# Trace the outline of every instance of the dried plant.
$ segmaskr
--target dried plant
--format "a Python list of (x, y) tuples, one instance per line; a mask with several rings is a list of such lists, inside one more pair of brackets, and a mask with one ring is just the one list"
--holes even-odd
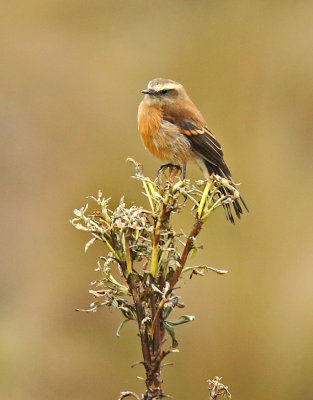
[(210, 400), (217, 400), (218, 396), (227, 397), (231, 398), (231, 395), (228, 389), (228, 387), (221, 383), (221, 377), (216, 377), (212, 380), (207, 380), (208, 384), (209, 383), (208, 387), (209, 391)]
[[(166, 356), (177, 351), (176, 327), (193, 320), (194, 316), (184, 315), (175, 320), (170, 319), (175, 308), (185, 307), (176, 293), (176, 285), (183, 276), (203, 275), (207, 271), (213, 271), (219, 274), (226, 274), (227, 270), (220, 270), (206, 265), (194, 266), (185, 265), (189, 254), (197, 251), (195, 240), (211, 213), (216, 209), (232, 202), (240, 196), (231, 181), (212, 174), (209, 180), (198, 181), (193, 186), (188, 179), (181, 180), (175, 167), (161, 170), (154, 181), (144, 175), (142, 166), (133, 160), (129, 159), (135, 165), (136, 173), (134, 177), (142, 183), (144, 195), (148, 198), (150, 210), (132, 204), (128, 209), (123, 197), (115, 210), (109, 209), (109, 199), (104, 198), (100, 190), (97, 197), (91, 197), (97, 204), (98, 210), (88, 213), (88, 205), (74, 211), (75, 217), (70, 221), (74, 227), (89, 233), (91, 237), (85, 247), (85, 251), (97, 240), (103, 242), (108, 250), (108, 254), (100, 259), (97, 269), (102, 277), (93, 283), (93, 289), (89, 292), (95, 297), (89, 309), (84, 311), (97, 311), (99, 307), (106, 306), (115, 308), (120, 310), (124, 318), (117, 330), (117, 336), (125, 323), (129, 321), (137, 321), (143, 359), (140, 363), (145, 367), (145, 376), (146, 392), (140, 396), (133, 392), (122, 392), (119, 399), (131, 396), (137, 399), (151, 400), (166, 397), (162, 389), (162, 363)], [(179, 213), (185, 205), (190, 203), (194, 220), (189, 236), (174, 231), (171, 221), (172, 214)], [(210, 397), (214, 399), (219, 395), (229, 395), (228, 388), (220, 383), (217, 377), (209, 383)], [(171, 345), (165, 347), (166, 333), (171, 337)], [(119, 271), (120, 280), (114, 277), (114, 271)]]

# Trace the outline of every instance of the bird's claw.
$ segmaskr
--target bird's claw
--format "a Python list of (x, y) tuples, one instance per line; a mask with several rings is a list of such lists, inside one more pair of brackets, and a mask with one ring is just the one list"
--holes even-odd
[(180, 170), (180, 173), (184, 172), (183, 171), (182, 167), (180, 165), (176, 165), (171, 163), (169, 163), (161, 165), (159, 169), (157, 171), (157, 175), (156, 173), (157, 177), (163, 169), (168, 168), (170, 169), (171, 168)]

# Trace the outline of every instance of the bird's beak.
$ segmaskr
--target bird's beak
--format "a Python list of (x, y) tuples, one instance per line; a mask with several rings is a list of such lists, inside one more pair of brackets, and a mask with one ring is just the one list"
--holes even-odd
[(141, 91), (142, 93), (147, 94), (152, 94), (152, 91), (149, 89), (145, 89)]

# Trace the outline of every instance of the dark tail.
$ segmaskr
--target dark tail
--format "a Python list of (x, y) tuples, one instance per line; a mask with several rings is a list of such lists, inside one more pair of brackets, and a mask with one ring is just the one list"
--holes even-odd
[[(228, 179), (233, 182), (230, 172), (225, 163), (225, 166), (224, 171), (220, 168), (212, 164), (205, 160), (204, 161), (210, 175), (211, 174), (213, 173), (222, 177), (226, 177)], [(239, 201), (239, 199), (236, 199), (236, 200), (232, 202), (232, 205), (236, 215), (239, 219), (241, 218), (241, 214), (243, 214), (243, 210)], [(225, 211), (226, 217), (231, 223), (235, 223), (235, 221), (232, 213), (232, 209), (230, 204), (224, 204), (223, 207)], [(230, 192), (232, 191), (227, 188), (223, 187), (221, 187), (219, 196), (225, 195), (228, 193), (232, 193)], [(249, 212), (248, 208), (241, 195), (240, 196), (240, 200), (243, 205), (248, 212)]]

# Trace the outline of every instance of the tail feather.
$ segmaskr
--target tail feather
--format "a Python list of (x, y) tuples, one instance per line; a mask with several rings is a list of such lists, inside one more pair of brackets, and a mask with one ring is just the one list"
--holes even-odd
[[(220, 176), (225, 177), (228, 179), (233, 182), (232, 178), (228, 169), (225, 172), (220, 168), (212, 164), (205, 160), (204, 161), (205, 165), (210, 175), (213, 173)], [(239, 199), (237, 199), (231, 203), (234, 209), (236, 215), (239, 219), (241, 218), (241, 214), (243, 214), (243, 210), (239, 201)], [(224, 204), (223, 207), (225, 211), (226, 217), (231, 223), (235, 223), (235, 222), (230, 204)], [(221, 187), (219, 197), (223, 196), (232, 191), (227, 188), (223, 187)], [(240, 199), (243, 205), (247, 211), (249, 211), (241, 195), (240, 194)]]

